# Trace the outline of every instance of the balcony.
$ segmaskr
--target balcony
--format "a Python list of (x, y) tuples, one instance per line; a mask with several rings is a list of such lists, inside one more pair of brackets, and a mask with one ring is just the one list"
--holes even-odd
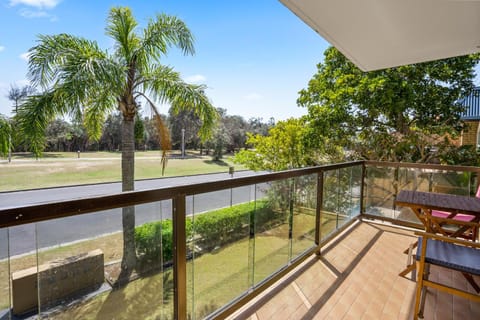
[[(393, 205), (396, 194), (403, 189), (473, 195), (476, 189), (480, 168), (372, 162), (359, 161), (347, 163), (271, 173), (192, 185), (123, 193), (21, 207), (0, 209), (0, 319), (48, 318), (155, 319), (247, 318), (254, 319), (360, 319), (411, 319), (413, 309), (415, 281), (398, 276), (407, 259), (403, 252), (414, 239), (412, 228), (421, 227), (411, 211)], [(476, 318), (480, 317), (480, 305), (432, 291), (427, 297), (425, 319)], [(135, 208), (135, 248), (138, 262), (126, 280), (119, 281), (123, 253), (122, 208)], [(450, 272), (432, 268), (432, 275), (447, 278), (461, 286), (466, 286), (465, 281)]]

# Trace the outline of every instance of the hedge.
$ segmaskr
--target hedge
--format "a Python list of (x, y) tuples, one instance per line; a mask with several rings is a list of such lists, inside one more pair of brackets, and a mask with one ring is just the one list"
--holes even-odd
[[(193, 239), (194, 234), (196, 243), (205, 249), (209, 249), (227, 244), (253, 233), (250, 222), (253, 217), (255, 220), (255, 226), (257, 230), (264, 227), (267, 224), (275, 224), (281, 222), (283, 218), (283, 214), (279, 214), (271, 209), (267, 201), (256, 201), (233, 206), (195, 215), (193, 224), (191, 216), (186, 218), (186, 229), (187, 239)], [(161, 261), (159, 258), (162, 252), (164, 264), (173, 259), (173, 229), (171, 220), (163, 220), (156, 222), (152, 222), (144, 224), (135, 228), (135, 241), (136, 249), (140, 262), (158, 265)]]

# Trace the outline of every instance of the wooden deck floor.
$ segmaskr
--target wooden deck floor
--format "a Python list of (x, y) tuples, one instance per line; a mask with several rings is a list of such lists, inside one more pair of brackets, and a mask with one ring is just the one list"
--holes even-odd
[[(267, 292), (232, 316), (231, 319), (249, 319), (253, 320), (280, 319), (412, 319), (415, 299), (415, 282), (397, 275), (405, 266), (407, 257), (403, 252), (415, 239), (412, 232), (389, 226), (371, 223), (361, 222), (322, 251), (322, 256), (309, 258), (305, 263), (278, 282)], [(480, 304), (429, 289), (425, 309), (425, 319), (441, 320), (446, 319), (480, 319)], [(440, 277), (447, 281), (452, 281), (466, 289), (469, 285), (461, 274), (441, 268), (431, 267), (431, 279)]]

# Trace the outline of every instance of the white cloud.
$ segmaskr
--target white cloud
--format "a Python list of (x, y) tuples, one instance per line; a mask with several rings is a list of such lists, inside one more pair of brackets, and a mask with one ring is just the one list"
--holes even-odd
[(29, 59), (29, 54), (30, 53), (26, 52), (19, 55), (19, 57), (23, 60), (28, 61)]
[(0, 52), (4, 51), (5, 49), (5, 47), (0, 45)]
[(15, 6), (20, 4), (23, 5), (30, 6), (38, 8), (46, 8), (51, 9), (58, 5), (58, 4), (62, 0), (10, 0), (10, 6)]
[(250, 93), (246, 95), (243, 98), (246, 100), (253, 101), (260, 100), (264, 97), (263, 96), (257, 93)]
[(47, 12), (42, 10), (34, 11), (27, 9), (21, 9), (19, 12), (22, 17), (29, 18), (49, 18), (51, 22), (56, 21), (59, 19), (56, 16), (51, 14)]
[(185, 81), (189, 83), (202, 83), (206, 81), (206, 77), (202, 75), (198, 74), (197, 75), (193, 75), (188, 77), (186, 77)]

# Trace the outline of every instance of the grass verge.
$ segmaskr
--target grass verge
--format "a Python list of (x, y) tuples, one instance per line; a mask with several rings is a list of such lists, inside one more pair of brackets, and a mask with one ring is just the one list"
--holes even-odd
[[(116, 182), (121, 180), (121, 154), (117, 152), (93, 152), (82, 153), (79, 159), (76, 153), (45, 153), (44, 157), (37, 160), (30, 155), (17, 155), (11, 163), (0, 161), (0, 191), (11, 191), (51, 187), (108, 182)], [(207, 156), (202, 157), (190, 154), (187, 159), (172, 158), (168, 160), (165, 177), (226, 172), (233, 163), (230, 156), (226, 156), (223, 160), (218, 162), (213, 161)], [(135, 179), (161, 178), (162, 176), (159, 151), (135, 152)], [(235, 164), (235, 170), (241, 170), (245, 167)]]

